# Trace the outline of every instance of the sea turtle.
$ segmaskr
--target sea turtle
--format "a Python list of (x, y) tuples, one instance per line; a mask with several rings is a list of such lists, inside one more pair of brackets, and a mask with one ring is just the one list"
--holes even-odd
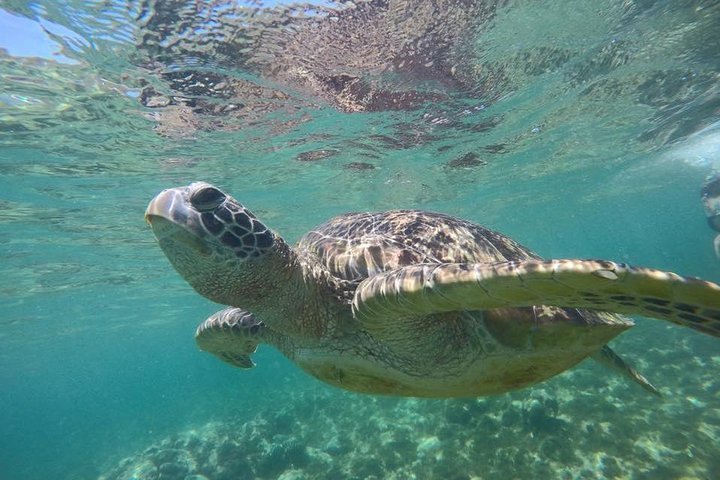
[(312, 230), (293, 248), (232, 197), (209, 183), (198, 182), (182, 187), (164, 190), (151, 201), (145, 215), (170, 262), (195, 290), (212, 301), (231, 306), (211, 316), (197, 328), (196, 339), (199, 347), (240, 368), (253, 367), (251, 357), (260, 342), (271, 344), (307, 372), (328, 383), (356, 392), (425, 397), (452, 397), (497, 394), (541, 382), (591, 356), (625, 374), (650, 390), (655, 389), (605, 344), (633, 324), (619, 314), (635, 314), (663, 319), (720, 337), (720, 285), (671, 273), (601, 260), (544, 260), (508, 237), (478, 225), (445, 214), (414, 210), (343, 214)]

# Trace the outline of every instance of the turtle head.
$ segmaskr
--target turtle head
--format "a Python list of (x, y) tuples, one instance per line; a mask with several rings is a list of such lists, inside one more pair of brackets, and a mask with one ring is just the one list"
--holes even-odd
[(149, 203), (145, 215), (163, 251), (177, 271), (198, 292), (211, 300), (224, 304), (237, 305), (241, 302), (253, 303), (252, 296), (263, 294), (263, 272), (273, 271), (266, 262), (278, 261), (287, 256), (289, 248), (286, 243), (272, 232), (239, 202), (213, 185), (202, 182), (196, 182), (184, 187), (173, 188), (162, 191)]

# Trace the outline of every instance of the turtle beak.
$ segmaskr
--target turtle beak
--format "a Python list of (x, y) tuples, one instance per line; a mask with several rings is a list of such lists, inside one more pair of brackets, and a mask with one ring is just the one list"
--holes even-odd
[(152, 225), (154, 218), (159, 217), (180, 224), (186, 224), (192, 213), (191, 210), (195, 209), (193, 203), (196, 203), (199, 199), (192, 197), (199, 192), (207, 191), (211, 189), (223, 196), (219, 199), (220, 203), (225, 198), (224, 194), (207, 183), (203, 182), (195, 182), (186, 187), (179, 187), (164, 190), (150, 201), (145, 213), (145, 220)]
[(159, 217), (174, 222), (182, 223), (187, 220), (187, 208), (182, 198), (182, 194), (178, 188), (164, 190), (150, 201), (145, 213), (145, 220), (152, 225), (154, 218)]
[(189, 222), (190, 210), (183, 197), (183, 189), (177, 188), (164, 190), (151, 200), (145, 212), (145, 219), (152, 228), (157, 239), (160, 240), (173, 224), (182, 226), (187, 228)]
[(208, 254), (207, 245), (201, 240), (202, 235), (198, 235), (197, 221), (197, 214), (187, 202), (187, 188), (173, 188), (164, 190), (151, 200), (145, 212), (145, 219), (150, 225), (154, 235), (163, 249), (169, 246), (185, 245), (202, 254)]

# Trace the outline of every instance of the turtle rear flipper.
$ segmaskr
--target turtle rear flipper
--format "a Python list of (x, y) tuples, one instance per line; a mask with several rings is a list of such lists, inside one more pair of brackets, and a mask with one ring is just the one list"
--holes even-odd
[(593, 359), (604, 366), (617, 372), (641, 386), (642, 388), (661, 398), (660, 392), (642, 375), (625, 361), (607, 345), (604, 345), (600, 351), (591, 356)]
[(416, 314), (424, 315), (441, 312), (544, 305), (639, 315), (667, 320), (720, 338), (720, 285), (659, 270), (633, 267), (608, 261), (580, 260), (527, 260), (492, 264), (423, 264), (404, 267), (373, 276), (363, 281), (356, 290), (353, 302), (353, 313), (371, 332), (374, 325), (387, 324), (387, 319)]
[(265, 325), (252, 314), (239, 308), (227, 308), (212, 315), (198, 326), (195, 336), (199, 348), (215, 355), (222, 360), (237, 367), (245, 369), (252, 368), (255, 364), (250, 357), (256, 350), (258, 344), (262, 341)]

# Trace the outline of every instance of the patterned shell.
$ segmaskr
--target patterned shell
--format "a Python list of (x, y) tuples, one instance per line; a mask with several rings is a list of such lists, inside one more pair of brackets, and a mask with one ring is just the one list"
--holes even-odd
[(301, 239), (298, 245), (299, 250), (317, 256), (330, 273), (340, 281), (357, 283), (370, 276), (402, 266), (424, 263), (492, 263), (510, 260), (538, 259), (535, 254), (506, 236), (472, 223), (447, 215), (431, 212), (411, 210), (395, 210), (381, 213), (350, 213), (336, 217), (312, 230)]

